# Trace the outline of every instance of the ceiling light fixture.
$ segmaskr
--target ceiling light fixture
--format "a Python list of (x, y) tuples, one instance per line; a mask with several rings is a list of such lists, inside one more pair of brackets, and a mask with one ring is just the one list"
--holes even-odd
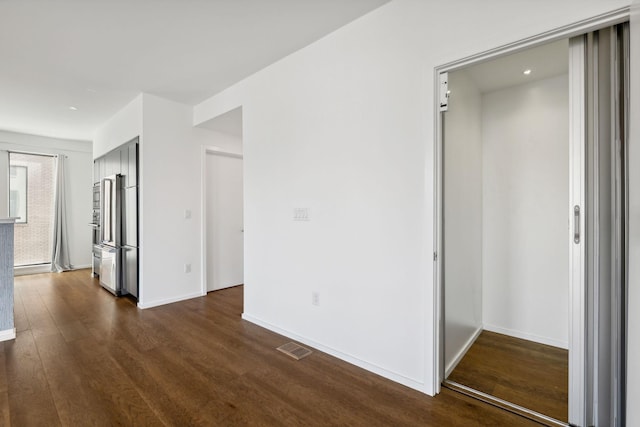
[(532, 71), (531, 69), (527, 69), (523, 71), (523, 74), (526, 75), (530, 75)]
[(69, 109), (73, 111), (77, 111), (78, 109), (78, 108), (74, 106), (70, 106)]

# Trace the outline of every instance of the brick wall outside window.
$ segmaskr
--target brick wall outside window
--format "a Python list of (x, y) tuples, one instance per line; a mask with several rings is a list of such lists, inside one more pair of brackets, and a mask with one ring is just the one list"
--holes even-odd
[(53, 157), (26, 154), (10, 153), (10, 166), (27, 166), (27, 224), (15, 224), (15, 266), (47, 263), (51, 262), (52, 244), (52, 234), (54, 203), (54, 183), (55, 161)]

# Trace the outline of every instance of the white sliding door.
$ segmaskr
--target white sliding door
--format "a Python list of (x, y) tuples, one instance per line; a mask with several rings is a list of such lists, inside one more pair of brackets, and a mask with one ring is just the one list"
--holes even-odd
[(570, 193), (569, 214), (571, 218), (568, 237), (570, 260), (570, 299), (569, 364), (569, 422), (576, 425), (585, 425), (586, 411), (585, 403), (586, 399), (585, 364), (586, 338), (585, 308), (586, 298), (585, 273), (585, 223), (584, 219), (585, 205), (586, 124), (585, 80), (585, 37), (577, 37), (570, 40), (569, 57), (570, 134)]
[(243, 185), (242, 160), (240, 156), (215, 153), (206, 153), (206, 160), (206, 243), (207, 263), (206, 270), (207, 292), (243, 284), (243, 250)]

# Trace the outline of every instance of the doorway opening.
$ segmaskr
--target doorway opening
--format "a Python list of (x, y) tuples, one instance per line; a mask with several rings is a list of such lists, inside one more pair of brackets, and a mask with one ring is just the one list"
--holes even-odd
[(53, 223), (55, 188), (55, 157), (49, 155), (9, 152), (9, 216), (17, 218), (15, 226), (15, 238), (14, 267), (27, 267), (50, 264), (52, 253)]
[(214, 291), (244, 284), (243, 193), (243, 156), (224, 152), (206, 151), (206, 164), (207, 196), (206, 200), (207, 222), (206, 244), (207, 248), (206, 278), (207, 292)]
[(439, 377), (443, 385), (548, 425), (623, 425), (624, 387), (626, 314), (626, 169), (628, 52), (628, 25), (623, 23), (629, 11), (620, 11), (582, 24), (583, 32), (572, 28), (525, 43), (438, 68), (440, 112), (437, 119), (438, 151), (437, 155), (436, 270), (440, 300)]
[(238, 107), (201, 125), (210, 131), (208, 143), (203, 149), (203, 294), (244, 284), (244, 224), (242, 117), (242, 108)]
[(444, 117), (444, 168), (445, 374), (448, 379), (565, 422), (568, 415), (569, 251), (567, 236), (569, 196), (569, 118), (568, 43), (566, 39), (449, 73), (449, 108)]

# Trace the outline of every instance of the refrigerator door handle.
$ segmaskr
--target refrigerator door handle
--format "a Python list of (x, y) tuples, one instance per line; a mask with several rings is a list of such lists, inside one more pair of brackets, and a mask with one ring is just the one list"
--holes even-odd
[(574, 243), (579, 245), (580, 241), (580, 208), (577, 204), (574, 207)]

